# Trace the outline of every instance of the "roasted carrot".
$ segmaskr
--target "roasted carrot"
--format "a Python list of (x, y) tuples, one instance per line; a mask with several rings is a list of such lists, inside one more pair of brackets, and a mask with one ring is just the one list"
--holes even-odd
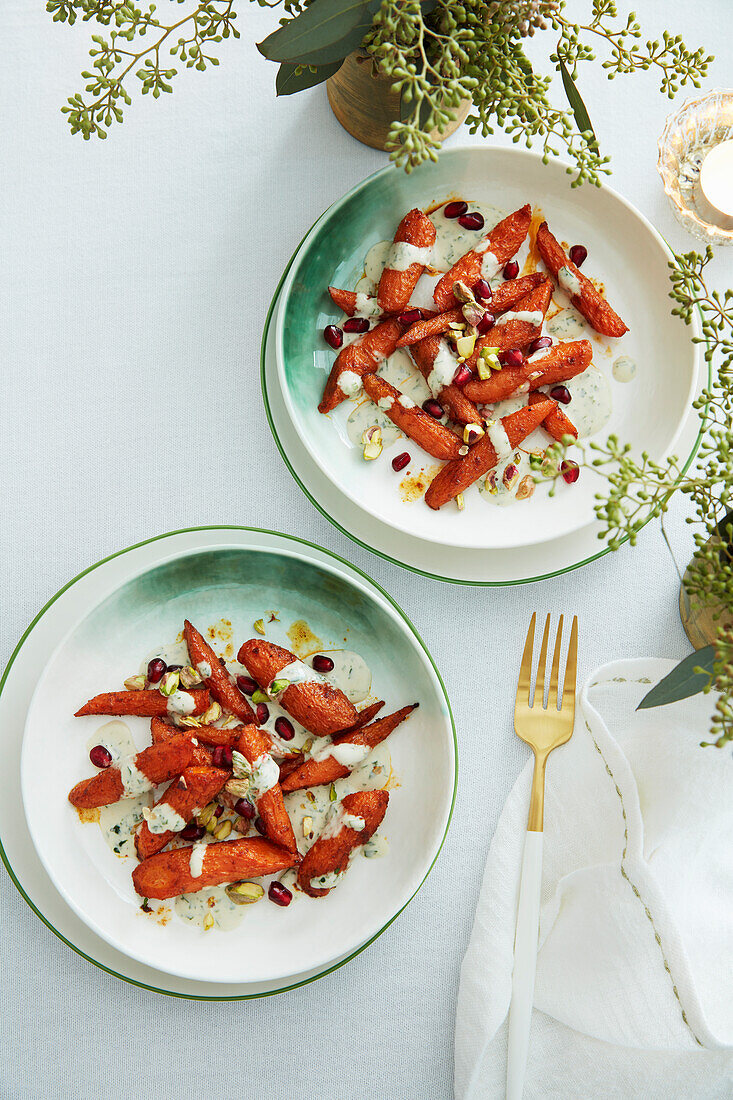
[(298, 884), (303, 891), (313, 897), (325, 896), (331, 887), (320, 887), (317, 880), (333, 875), (337, 875), (346, 870), (351, 852), (368, 841), (382, 822), (389, 802), (389, 793), (385, 790), (365, 790), (345, 796), (336, 812), (338, 816), (327, 828), (328, 835), (321, 834), (303, 859), (298, 872)]
[(329, 294), (334, 304), (346, 314), (352, 316), (359, 311), (363, 316), (372, 317), (380, 316), (383, 312), (375, 297), (353, 291), (346, 290), (335, 287), (328, 287)]
[(159, 717), (171, 716), (176, 714), (197, 715), (206, 710), (210, 703), (209, 690), (201, 689), (175, 692), (170, 698), (155, 690), (151, 690), (111, 692), (95, 696), (76, 712), (75, 716), (96, 715)]
[(214, 698), (220, 705), (245, 723), (256, 723), (256, 717), (245, 696), (232, 681), (231, 677), (211, 647), (187, 618), (184, 622), (184, 634), (191, 661)]
[(295, 861), (294, 853), (281, 848), (264, 838), (244, 838), (238, 840), (207, 844), (204, 849), (200, 875), (192, 875), (191, 863), (195, 848), (186, 847), (158, 853), (138, 865), (132, 874), (135, 889), (141, 897), (164, 899), (235, 881), (273, 874), (292, 866)]
[(338, 732), (339, 737), (355, 732), (373, 720), (385, 704), (385, 700), (379, 700), (358, 711), (358, 719), (348, 727)]
[(291, 683), (279, 698), (280, 704), (299, 722), (312, 733), (318, 736), (330, 735), (343, 730), (358, 721), (359, 713), (343, 692), (318, 676), (312, 669), (300, 662), (290, 651), (261, 639), (250, 639), (240, 647), (238, 659), (262, 688), (267, 689), (289, 665), (295, 664), (298, 673), (308, 677), (304, 681)]
[[(147, 818), (142, 823), (134, 840), (139, 859), (143, 860), (162, 850), (178, 832), (188, 824), (195, 815), (217, 795), (230, 775), (229, 771), (212, 767), (189, 766), (185, 769), (179, 778), (172, 783), (155, 805)], [(160, 829), (171, 817), (171, 810), (179, 820), (180, 827), (176, 829)]]
[(628, 331), (628, 327), (613, 309), (591, 280), (587, 278), (569, 258), (544, 221), (538, 229), (536, 241), (539, 252), (545, 264), (559, 284), (569, 295), (573, 305), (591, 324), (599, 333), (613, 337), (621, 337)]
[(176, 737), (184, 736), (189, 740), (193, 748), (192, 765), (205, 767), (211, 765), (211, 751), (203, 744), (198, 743), (199, 728), (184, 731), (167, 723), (159, 718), (152, 718), (151, 723), (151, 739), (153, 744), (158, 744)]
[(527, 204), (498, 223), (482, 240), (475, 248), (464, 254), (440, 280), (435, 288), (433, 297), (438, 309), (442, 311), (450, 309), (456, 302), (453, 289), (456, 282), (461, 281), (470, 287), (483, 277), (493, 277), (518, 250), (526, 237), (531, 223), (531, 206)]
[(555, 440), (561, 441), (566, 434), (578, 439), (578, 431), (557, 401), (542, 393), (535, 392), (529, 395), (528, 404), (531, 406), (543, 401), (550, 400), (553, 407), (541, 424)]
[[(352, 760), (342, 764), (334, 755), (327, 755), (321, 759), (308, 759), (281, 781), (282, 791), (287, 792), (330, 783), (347, 776), (364, 757), (358, 757), (358, 750)], [(365, 748), (364, 756), (394, 731), (416, 708), (419, 704), (412, 704), (357, 731), (334, 739), (333, 747), (351, 745)]]
[(440, 377), (436, 378), (435, 373), (439, 375), (444, 372), (434, 370), (436, 359), (440, 355), (440, 362), (446, 362), (456, 370), (459, 366), (457, 359), (453, 356), (447, 341), (439, 336), (433, 336), (419, 342), (411, 347), (410, 352), (412, 358), (421, 373), (425, 378), (439, 403), (446, 409), (452, 419), (462, 424), (479, 423), (481, 418), (476, 406), (466, 398), (459, 387), (450, 382), (440, 387)]
[[(521, 278), (504, 282), (495, 288), (491, 300), (485, 303), (486, 310), (496, 316), (513, 308), (516, 303), (533, 289), (546, 280), (542, 273), (535, 272)], [(462, 307), (457, 306), (445, 312), (435, 314), (417, 322), (408, 328), (398, 342), (398, 347), (411, 345), (422, 339), (445, 332), (452, 323), (460, 323), (464, 321)]]
[(423, 212), (416, 208), (407, 213), (400, 223), (394, 237), (394, 245), (380, 278), (377, 293), (377, 301), (385, 312), (397, 313), (405, 308), (425, 268), (429, 255), (416, 255), (415, 262), (409, 263), (409, 254), (399, 262), (398, 268), (389, 264), (398, 264), (397, 255), (399, 251), (409, 252), (413, 249), (430, 250), (435, 242), (436, 236), (435, 226)]
[(131, 757), (121, 759), (120, 766), (111, 766), (95, 775), (78, 783), (69, 794), (69, 801), (78, 808), (93, 808), (111, 804), (122, 799), (128, 790), (133, 796), (180, 775), (192, 762), (194, 748), (185, 736), (180, 736), (151, 746)]
[[(441, 469), (428, 488), (425, 497), (426, 504), (436, 510), (462, 492), (498, 463), (499, 459), (488, 431), (481, 439), (473, 445), (465, 457), (447, 464)], [(515, 447), (539, 425), (551, 410), (551, 403), (547, 401), (530, 407), (526, 406), (502, 418), (500, 422), (511, 447)]]
[[(293, 852), (297, 852), (297, 845), (290, 820), (284, 805), (282, 791), (278, 780), (272, 786), (256, 795), (256, 805), (265, 828), (266, 835), (275, 843)], [(249, 725), (241, 728), (234, 748), (244, 756), (254, 770), (256, 780), (258, 774), (265, 775), (266, 769), (263, 765), (266, 761), (277, 775), (278, 770), (270, 755), (272, 744), (272, 739), (255, 725)]]
[(567, 380), (583, 372), (591, 363), (593, 350), (590, 341), (583, 340), (557, 344), (544, 351), (526, 359), (520, 367), (504, 366), (501, 370), (492, 372), (489, 379), (472, 379), (464, 386), (464, 391), (469, 398), (478, 403), (493, 403), (517, 393), (535, 390), (542, 386)]
[(342, 349), (335, 361), (325, 387), (319, 411), (324, 414), (330, 412), (349, 396), (354, 395), (360, 388), (362, 376), (375, 371), (381, 362), (394, 352), (399, 338), (402, 332), (402, 326), (393, 318), (379, 324), (353, 343)]
[(524, 349), (540, 334), (552, 296), (552, 283), (546, 279), (516, 303), (516, 309), (500, 316), (493, 327), (476, 341), (474, 352), (466, 361), (466, 366), (474, 370), (479, 356), (484, 347), (495, 347), (502, 351), (514, 348)]
[(384, 379), (376, 375), (364, 376), (364, 388), (366, 393), (395, 424), (429, 454), (440, 459), (450, 459), (458, 456), (462, 442), (453, 432), (427, 413), (408, 397), (399, 391)]

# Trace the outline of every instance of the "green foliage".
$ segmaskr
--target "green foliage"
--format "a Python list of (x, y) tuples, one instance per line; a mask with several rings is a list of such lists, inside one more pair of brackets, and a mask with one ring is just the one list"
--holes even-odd
[(709, 645), (702, 649), (689, 654), (665, 677), (649, 691), (638, 706), (636, 710), (654, 708), (687, 698), (705, 690), (710, 683), (715, 661), (715, 646)]
[[(700, 418), (701, 440), (695, 467), (684, 473), (676, 455), (656, 464), (645, 452), (639, 458), (613, 434), (604, 444), (591, 443), (581, 448), (586, 464), (605, 477), (608, 491), (596, 495), (595, 513), (603, 526), (598, 535), (614, 550), (628, 539), (633, 546), (642, 527), (653, 517), (663, 516), (675, 491), (688, 497), (695, 513), (686, 520), (695, 526), (695, 552), (683, 582), (693, 607), (706, 606), (716, 609), (714, 616), (719, 625), (715, 645), (715, 661), (703, 690), (721, 692), (713, 722), (713, 744), (722, 745), (733, 740), (733, 631), (729, 624), (733, 622), (733, 324), (733, 290), (709, 291), (703, 271), (714, 255), (709, 245), (703, 255), (693, 252), (675, 256), (669, 265), (674, 314), (690, 324), (696, 310), (701, 317), (702, 337), (692, 339), (705, 345), (704, 357), (713, 368), (712, 383), (693, 404)], [(542, 476), (557, 480), (568, 448), (559, 442), (548, 448)]]
[[(538, 141), (545, 158), (565, 154), (572, 162), (573, 185), (587, 180), (598, 185), (609, 160), (602, 156), (576, 82), (580, 63), (596, 58), (590, 43), (597, 42), (608, 54), (602, 62), (610, 80), (620, 73), (656, 68), (660, 73), (662, 92), (671, 97), (684, 84), (699, 86), (711, 60), (701, 48), (690, 52), (680, 38), (665, 31), (661, 41), (643, 41), (635, 13), (619, 19), (614, 0), (589, 0), (591, 15), (586, 25), (566, 20), (563, 0), (348, 0), (256, 0), (263, 7), (282, 7), (287, 14), (259, 47), (264, 56), (279, 62), (277, 94), (291, 94), (325, 80), (349, 52), (360, 46), (371, 56), (376, 70), (390, 78), (402, 101), (401, 118), (392, 125), (389, 142), (392, 159), (408, 171), (425, 160), (435, 159), (441, 142), (430, 134), (443, 133), (466, 98), (473, 108), (467, 119), (471, 131), (489, 135), (498, 127), (528, 146)], [(129, 0), (46, 0), (54, 21), (73, 23), (79, 18), (114, 27), (109, 36), (93, 35), (93, 72), (84, 72), (85, 92), (72, 95), (63, 109), (74, 133), (104, 137), (111, 122), (122, 121), (124, 107), (130, 104), (130, 77), (138, 77), (143, 93), (170, 92), (177, 70), (166, 61), (171, 56), (200, 71), (218, 62), (210, 47), (231, 35), (237, 37), (233, 0), (177, 0), (185, 10), (177, 22), (160, 23), (154, 5), (138, 8)], [(549, 98), (550, 76), (535, 73), (524, 51), (525, 39), (539, 30), (556, 34), (556, 47), (548, 59), (561, 76), (571, 110), (553, 104)]]

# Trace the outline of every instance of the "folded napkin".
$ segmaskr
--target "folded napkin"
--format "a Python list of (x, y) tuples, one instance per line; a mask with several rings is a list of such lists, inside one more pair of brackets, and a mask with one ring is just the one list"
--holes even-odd
[[(733, 760), (729, 749), (699, 748), (708, 732), (713, 696), (698, 696), (666, 707), (635, 712), (641, 698), (674, 664), (666, 660), (628, 660), (605, 665), (590, 677), (578, 698), (573, 739), (551, 755), (547, 766), (543, 887), (534, 1007), (525, 1090), (525, 1098), (685, 1100), (733, 1097)], [(510, 1000), (516, 906), (531, 779), (531, 762), (517, 781), (507, 801), (491, 845), (470, 943), (462, 968), (456, 1023), (456, 1099), (501, 1098), (505, 1089), (507, 1016)]]

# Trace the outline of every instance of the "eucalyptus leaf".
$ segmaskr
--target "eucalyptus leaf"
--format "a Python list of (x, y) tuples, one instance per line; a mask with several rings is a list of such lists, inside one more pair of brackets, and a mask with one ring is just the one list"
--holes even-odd
[[(338, 60), (330, 64), (318, 66), (302, 66), (298, 63), (284, 62), (280, 64), (276, 79), (276, 92), (278, 96), (290, 95), (315, 86), (323, 82), (341, 68), (342, 60)], [(315, 67), (315, 72), (311, 70)]]
[[(638, 705), (637, 710), (651, 708), (664, 705), (690, 697), (700, 692), (709, 684), (715, 658), (715, 646), (709, 645), (688, 655), (665, 677), (651, 689)], [(695, 668), (703, 668), (705, 672), (695, 672)]]
[(381, 0), (314, 0), (308, 7), (264, 39), (257, 47), (264, 56), (275, 61), (319, 65), (329, 64), (342, 59), (350, 52), (359, 46), (372, 24), (373, 18), (380, 6)]
[(590, 131), (593, 136), (591, 143), (597, 149), (598, 145), (595, 133), (587, 109), (575, 83), (560, 54), (558, 53), (558, 64), (561, 74), (563, 84), (568, 101), (573, 111), (579, 130), (584, 133)]

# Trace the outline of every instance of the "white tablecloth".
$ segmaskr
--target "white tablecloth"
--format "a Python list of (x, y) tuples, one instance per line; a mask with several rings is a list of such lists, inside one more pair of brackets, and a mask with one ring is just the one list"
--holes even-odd
[[(118, 1096), (197, 1094), (309, 1100), (313, 1095), (349, 1100), (450, 1096), (455, 995), (489, 840), (507, 794), (528, 754), (511, 729), (512, 682), (495, 682), (494, 671), (519, 655), (531, 610), (578, 611), (581, 623), (581, 678), (602, 661), (633, 655), (683, 656), (688, 647), (677, 616), (678, 575), (657, 527), (645, 530), (638, 545), (553, 582), (505, 590), (469, 591), (422, 579), (367, 554), (329, 526), (302, 495), (279, 457), (263, 416), (259, 387), (259, 340), (266, 308), (283, 267), (305, 230), (329, 203), (384, 162), (384, 156), (351, 140), (331, 116), (323, 88), (276, 102), (273, 69), (252, 46), (276, 25), (278, 15), (240, 0), (241, 40), (222, 44), (219, 69), (180, 74), (172, 97), (136, 99), (106, 143), (71, 138), (58, 108), (78, 86), (93, 25), (54, 25), (40, 2), (6, 0), (2, 12), (0, 261), (1, 467), (3, 518), (0, 528), (0, 665), (42, 604), (77, 571), (122, 547), (166, 530), (204, 523), (257, 524), (301, 535), (347, 556), (393, 593), (429, 644), (452, 696), (462, 753), (460, 786), (454, 819), (441, 859), (418, 897), (390, 930), (347, 968), (297, 992), (249, 1004), (202, 1005), (171, 1000), (124, 985), (77, 957), (41, 924), (4, 875), (0, 876), (3, 1012), (0, 1036), (0, 1094), (4, 1098)], [(603, 149), (613, 156), (613, 185), (634, 202), (678, 249), (694, 247), (668, 211), (655, 168), (656, 142), (669, 108), (649, 74), (605, 82), (599, 67), (583, 69), (582, 88)], [(664, 0), (644, 0), (643, 30), (656, 37), (668, 25), (719, 54), (707, 85), (724, 85), (733, 63), (728, 0), (669, 9)], [(670, 512), (669, 533), (681, 564), (690, 556), (683, 501)], [(733, 284), (733, 256), (722, 253), (714, 268), (717, 286)], [(462, 635), (485, 638), (484, 658), (463, 650)], [(478, 141), (462, 129), (450, 144)]]

